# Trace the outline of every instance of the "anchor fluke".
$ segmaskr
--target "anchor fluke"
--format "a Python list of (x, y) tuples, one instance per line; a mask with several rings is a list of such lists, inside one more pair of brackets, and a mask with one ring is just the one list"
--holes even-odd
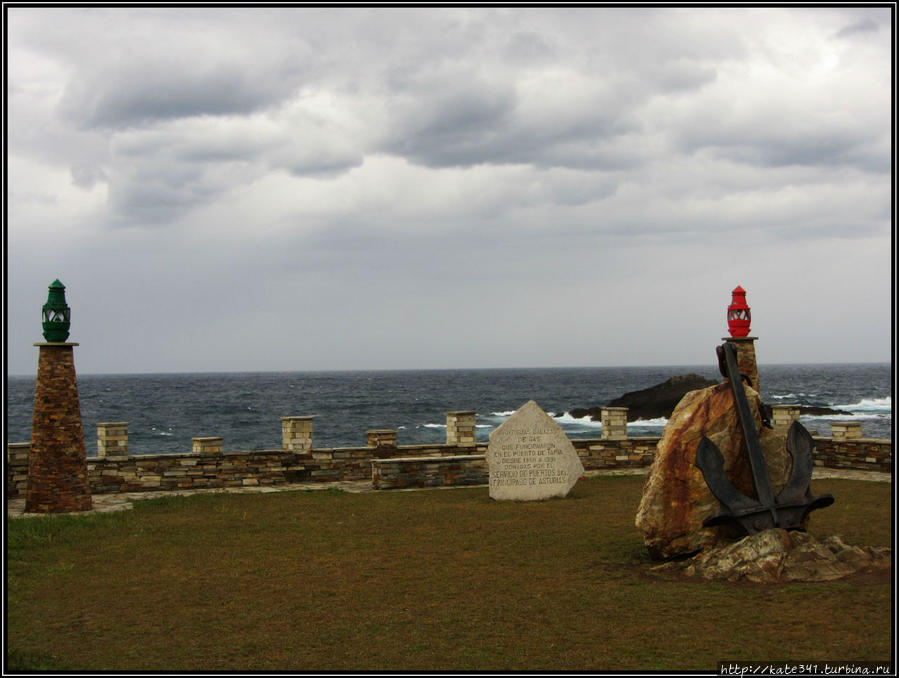
[(720, 367), (731, 383), (749, 457), (757, 498), (748, 497), (735, 487), (724, 472), (724, 460), (720, 451), (710, 439), (703, 437), (698, 445), (694, 463), (701, 471), (711, 492), (722, 505), (722, 512), (703, 521), (705, 526), (738, 523), (750, 535), (763, 530), (778, 527), (790, 530), (802, 528), (802, 523), (810, 511), (831, 505), (835, 499), (829, 494), (813, 497), (809, 488), (813, 463), (814, 442), (810, 434), (798, 421), (793, 423), (788, 431), (786, 447), (793, 461), (790, 479), (777, 496), (773, 495), (767, 468), (754, 422), (748, 404), (736, 360), (736, 348), (732, 343), (726, 342), (717, 349)]

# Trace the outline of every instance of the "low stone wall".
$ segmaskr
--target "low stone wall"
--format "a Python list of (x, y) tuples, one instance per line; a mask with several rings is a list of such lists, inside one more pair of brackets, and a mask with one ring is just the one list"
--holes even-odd
[[(313, 447), (313, 417), (282, 417), (283, 446), (281, 450), (222, 452), (222, 438), (194, 438), (190, 454), (128, 455), (127, 422), (98, 423), (97, 457), (86, 457), (91, 494), (286, 484), (300, 482), (324, 482), (372, 479), (379, 488), (393, 488), (486, 483), (486, 442), (475, 442), (475, 413), (471, 411), (447, 412), (447, 440), (445, 444), (397, 445), (397, 430), (368, 430), (366, 447), (320, 448)], [(586, 470), (645, 467), (652, 464), (660, 437), (627, 437), (624, 408), (606, 408), (601, 438), (571, 440)], [(833, 423), (831, 437), (815, 436), (815, 465), (830, 468), (891, 472), (893, 467), (891, 440), (862, 438), (860, 423)], [(6, 474), (8, 498), (26, 496), (31, 443), (8, 443)], [(784, 431), (799, 415), (799, 408), (787, 405), (774, 407), (774, 427)], [(403, 463), (385, 463), (403, 458)], [(439, 463), (427, 459), (441, 457)]]
[[(409, 448), (405, 446), (400, 448), (403, 454), (391, 459), (372, 460), (372, 480), (374, 489), (396, 489), (400, 488), (487, 484), (489, 479), (486, 457), (487, 443), (478, 443), (478, 454), (473, 454), (435, 458), (409, 457), (405, 454)], [(571, 440), (585, 470), (645, 467), (652, 463), (659, 437), (638, 437), (619, 440), (597, 439)]]
[(488, 468), (485, 454), (461, 455), (442, 457), (420, 457), (384, 459), (372, 460), (372, 487), (377, 490), (417, 487), (428, 487), (474, 485), (483, 485), (488, 483)]
[[(440, 444), (385, 447), (330, 448), (312, 449), (305, 453), (277, 450), (222, 452), (220, 448), (196, 445), (197, 452), (189, 454), (132, 455), (125, 457), (87, 457), (88, 477), (92, 494), (249, 486), (272, 486), (300, 482), (329, 482), (343, 480), (366, 480), (372, 478), (372, 460), (398, 457), (444, 457), (486, 453), (486, 445), (447, 445)], [(7, 498), (24, 496), (27, 486), (29, 443), (11, 443), (7, 451)], [(203, 439), (202, 443), (209, 443), (213, 439)]]
[(815, 465), (830, 468), (886, 472), (890, 474), (893, 470), (892, 449), (892, 441), (888, 439), (873, 439), (859, 438), (842, 440), (835, 438), (813, 437), (815, 444), (814, 457)]
[(587, 439), (571, 441), (580, 458), (585, 470), (594, 470), (616, 468), (627, 468), (649, 466), (653, 460), (660, 437), (635, 437), (618, 440), (600, 439)]

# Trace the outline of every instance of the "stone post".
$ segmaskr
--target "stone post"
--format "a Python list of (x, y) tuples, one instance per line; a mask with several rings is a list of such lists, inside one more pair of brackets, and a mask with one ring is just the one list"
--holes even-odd
[(92, 502), (89, 484), (79, 398), (74, 363), (73, 348), (77, 343), (50, 342), (34, 344), (40, 348), (32, 424), (31, 452), (29, 460), (25, 511), (41, 513), (81, 511), (91, 510)]
[(304, 454), (309, 452), (312, 448), (313, 440), (313, 431), (314, 425), (313, 416), (292, 416), (281, 418), (282, 426), (282, 450)]
[(18, 443), (7, 443), (7, 463), (11, 465), (18, 465), (27, 464), (29, 459), (31, 444), (30, 442), (20, 442)]
[(840, 422), (842, 423), (831, 422), (832, 439), (835, 441), (843, 441), (857, 439), (862, 437), (862, 424), (859, 422)]
[(627, 407), (605, 407), (601, 409), (601, 423), (602, 425), (601, 438), (611, 440), (622, 440), (627, 438)]
[(785, 404), (783, 405), (776, 405), (772, 406), (772, 425), (776, 433), (785, 434), (794, 421), (799, 421), (800, 413), (800, 408), (796, 405)]
[(758, 338), (747, 336), (745, 337), (726, 337), (722, 340), (733, 343), (737, 350), (737, 361), (740, 373), (749, 377), (752, 383), (751, 387), (761, 395), (761, 391), (758, 372), (754, 343)]
[(476, 442), (475, 437), (475, 427), (476, 415), (475, 411), (451, 411), (446, 414), (447, 431), (446, 434), (446, 445), (469, 446), (474, 446)]
[(383, 448), (396, 448), (398, 430), (382, 429), (380, 430), (371, 430), (367, 431), (367, 447)]
[(21, 442), (19, 443), (7, 443), (7, 495), (10, 497), (26, 496), (27, 490), (28, 468), (31, 444), (30, 442)]
[(128, 456), (128, 422), (103, 422), (97, 424), (97, 449), (99, 458), (116, 459), (126, 459)]
[(194, 437), (192, 440), (192, 453), (199, 455), (221, 455), (223, 437)]

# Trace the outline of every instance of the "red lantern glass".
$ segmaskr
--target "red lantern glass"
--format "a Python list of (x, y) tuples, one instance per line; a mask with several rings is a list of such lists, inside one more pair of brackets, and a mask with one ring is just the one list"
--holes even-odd
[(750, 331), (751, 314), (745, 298), (746, 292), (742, 287), (738, 286), (732, 292), (732, 301), (727, 310), (727, 315), (728, 329), (732, 337), (744, 337), (748, 335)]

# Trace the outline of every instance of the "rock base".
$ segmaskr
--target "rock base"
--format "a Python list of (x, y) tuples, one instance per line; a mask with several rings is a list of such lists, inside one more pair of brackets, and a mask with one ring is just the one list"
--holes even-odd
[(698, 576), (708, 580), (745, 581), (764, 583), (809, 582), (831, 581), (865, 570), (887, 568), (891, 567), (891, 549), (887, 547), (858, 547), (845, 544), (838, 536), (830, 536), (820, 540), (806, 532), (792, 531), (777, 528), (763, 531), (734, 543), (707, 549), (689, 559), (669, 562), (652, 568), (653, 572), (679, 571), (688, 576)]

